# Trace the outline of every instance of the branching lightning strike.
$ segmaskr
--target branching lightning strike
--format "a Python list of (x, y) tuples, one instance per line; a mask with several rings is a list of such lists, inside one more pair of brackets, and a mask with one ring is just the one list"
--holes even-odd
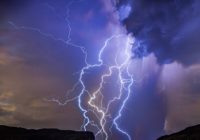
[[(79, 47), (84, 56), (85, 66), (80, 70), (79, 77), (76, 84), (74, 85), (72, 89), (67, 92), (67, 94), (74, 92), (76, 92), (76, 88), (79, 86), (81, 87), (81, 91), (74, 97), (66, 100), (62, 102), (57, 99), (51, 99), (47, 101), (52, 101), (57, 103), (60, 105), (65, 105), (70, 102), (74, 101), (78, 101), (78, 106), (82, 113), (84, 119), (83, 124), (81, 128), (86, 131), (89, 125), (94, 126), (97, 130), (96, 137), (101, 134), (104, 139), (107, 140), (109, 139), (109, 134), (107, 125), (107, 121), (110, 116), (111, 111), (110, 110), (112, 104), (119, 101), (120, 106), (117, 112), (112, 118), (112, 126), (114, 125), (117, 130), (122, 134), (126, 136), (128, 140), (131, 140), (131, 136), (124, 130), (119, 126), (118, 120), (122, 117), (123, 111), (131, 93), (131, 88), (134, 82), (133, 76), (130, 71), (131, 59), (131, 50), (133, 38), (129, 35), (123, 34), (115, 34), (108, 38), (106, 40), (100, 50), (97, 57), (97, 64), (89, 64), (87, 60), (88, 58), (88, 54), (84, 47), (71, 42), (71, 33), (72, 29), (71, 29), (69, 16), (70, 10), (70, 6), (75, 2), (71, 1), (67, 6), (67, 16), (65, 20), (67, 24), (68, 31), (67, 36), (67, 40), (56, 38), (54, 35), (42, 32), (40, 29), (31, 27), (22, 26), (18, 26), (13, 22), (9, 21), (10, 25), (17, 29), (26, 30), (37, 32), (42, 35), (51, 39), (62, 42), (73, 47)], [(106, 48), (108, 48), (110, 43), (114, 40), (126, 37), (126, 44), (120, 48), (120, 53), (123, 53), (123, 62), (118, 62), (119, 52), (115, 57), (115, 63), (111, 65), (107, 65), (105, 64), (102, 56), (105, 52)], [(115, 70), (117, 71), (117, 79), (118, 77), (120, 87), (118, 95), (114, 97), (109, 101), (107, 105), (103, 105), (103, 98), (97, 98), (100, 97), (104, 97), (102, 91), (106, 78), (112, 77)], [(92, 70), (98, 67), (102, 67), (103, 66), (107, 66), (108, 71), (101, 75), (100, 82), (98, 88), (93, 92), (88, 91), (85, 84), (84, 79), (83, 79), (87, 72)], [(91, 112), (98, 118), (98, 121), (96, 122), (89, 117), (88, 113)], [(86, 94), (89, 98), (86, 104), (83, 98)], [(97, 100), (101, 100), (101, 105), (94, 102)], [(84, 107), (85, 103), (89, 108)], [(51, 9), (53, 8), (48, 5)]]

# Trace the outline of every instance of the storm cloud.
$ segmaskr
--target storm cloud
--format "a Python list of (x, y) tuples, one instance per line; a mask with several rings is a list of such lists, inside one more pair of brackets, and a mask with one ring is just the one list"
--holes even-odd
[(130, 5), (132, 8), (132, 10), (128, 18), (127, 18), (122, 21), (129, 33), (132, 33), (136, 39), (133, 49), (134, 57), (139, 58), (145, 57), (152, 53), (157, 57), (157, 63), (162, 64), (171, 63), (175, 61), (184, 65), (189, 65), (196, 64), (200, 62), (199, 55), (200, 57), (200, 38), (199, 40), (200, 32), (200, 8), (199, 10), (200, 2), (197, 0), (192, 0), (188, 1), (184, 0), (170, 0), (166, 1), (154, 0), (119, 0), (117, 4), (119, 8), (124, 5)]

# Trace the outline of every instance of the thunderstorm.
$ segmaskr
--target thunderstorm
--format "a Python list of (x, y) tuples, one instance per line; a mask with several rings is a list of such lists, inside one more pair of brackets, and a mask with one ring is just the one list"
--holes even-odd
[[(112, 134), (112, 127), (114, 126), (121, 134), (126, 136), (128, 140), (131, 140), (131, 136), (118, 124), (118, 120), (123, 116), (123, 111), (125, 107), (131, 93), (131, 88), (134, 82), (134, 77), (130, 70), (132, 58), (131, 50), (134, 44), (132, 35), (127, 35), (125, 31), (120, 30), (112, 36), (107, 38), (104, 42), (104, 45), (100, 49), (96, 57), (98, 63), (90, 64), (87, 60), (88, 53), (83, 46), (78, 45), (75, 43), (71, 42), (71, 33), (73, 30), (71, 27), (69, 18), (70, 14), (70, 6), (82, 2), (82, 0), (78, 1), (71, 1), (66, 7), (66, 12), (67, 14), (65, 19), (68, 30), (66, 35), (67, 39), (66, 40), (54, 37), (54, 35), (43, 32), (38, 28), (23, 26), (19, 26), (11, 21), (7, 22), (16, 29), (19, 30), (27, 30), (41, 34), (41, 35), (54, 40), (62, 42), (73, 47), (78, 47), (84, 56), (84, 60), (85, 64), (80, 71), (78, 80), (70, 91), (67, 92), (68, 94), (72, 92), (78, 92), (75, 90), (79, 85), (81, 89), (77, 96), (73, 97), (62, 102), (55, 98), (51, 99), (45, 99), (48, 101), (52, 101), (57, 103), (60, 105), (65, 105), (69, 102), (76, 101), (78, 102), (78, 106), (81, 111), (83, 115), (83, 123), (81, 127), (81, 130), (87, 131), (89, 126), (90, 125), (94, 127), (96, 132), (95, 136), (96, 138), (108, 140), (111, 132)], [(96, 89), (92, 92), (87, 89), (84, 77), (88, 75), (85, 74), (87, 73), (99, 67), (107, 70), (101, 74), (99, 83)], [(112, 78), (117, 76), (117, 83), (119, 87), (116, 91), (116, 95), (111, 98), (105, 105), (104, 101), (103, 101), (106, 95), (103, 91), (107, 79)], [(108, 47), (111, 47), (112, 55), (114, 55), (113, 60), (108, 59), (114, 63), (105, 62), (107, 58), (104, 55), (104, 53)], [(112, 112), (111, 107), (116, 101), (119, 105), (116, 112)], [(125, 11), (125, 15), (121, 16), (124, 18), (128, 16), (128, 12), (130, 12), (130, 9), (126, 10), (127, 9), (119, 11), (123, 14)], [(97, 118), (90, 117), (89, 113), (92, 113)], [(85, 104), (84, 96), (88, 96)]]
[[(37, 0), (31, 1), (21, 0), (0, 1), (0, 126), (0, 137), (2, 137), (1, 127), (8, 126), (24, 128), (28, 131), (45, 131), (48, 137), (58, 139), (59, 135), (54, 136), (54, 132), (63, 134), (68, 138), (67, 132), (72, 139), (91, 140), (152, 140), (174, 136), (173, 134), (186, 128), (200, 123), (200, 113), (199, 109), (200, 101), (200, 63), (200, 38), (200, 12), (199, 8), (200, 4), (198, 0), (183, 1), (179, 0), (160, 1), (156, 0)], [(13, 139), (14, 135), (9, 132), (4, 134)], [(186, 137), (191, 138), (192, 134)]]

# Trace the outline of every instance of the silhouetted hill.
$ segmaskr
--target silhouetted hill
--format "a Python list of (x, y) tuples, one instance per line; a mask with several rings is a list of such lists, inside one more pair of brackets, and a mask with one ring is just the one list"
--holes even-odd
[(11, 127), (0, 125), (0, 140), (93, 140), (95, 139), (93, 133), (91, 132), (80, 132), (68, 130), (49, 129), (42, 129), (36, 130), (32, 129), (28, 129), (13, 127)]
[(184, 130), (170, 135), (164, 136), (158, 139), (159, 140), (200, 140), (200, 125), (196, 125), (196, 126), (189, 127)]

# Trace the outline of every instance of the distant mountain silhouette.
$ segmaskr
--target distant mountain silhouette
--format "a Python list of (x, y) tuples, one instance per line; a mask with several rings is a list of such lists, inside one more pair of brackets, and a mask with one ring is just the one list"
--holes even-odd
[(93, 140), (95, 139), (93, 133), (91, 132), (80, 132), (68, 130), (49, 129), (40, 129), (36, 130), (32, 129), (28, 129), (13, 127), (11, 127), (0, 125), (0, 140)]
[(200, 140), (200, 125), (196, 125), (196, 126), (189, 127), (184, 130), (181, 131), (170, 135), (164, 136), (158, 139), (159, 140)]

